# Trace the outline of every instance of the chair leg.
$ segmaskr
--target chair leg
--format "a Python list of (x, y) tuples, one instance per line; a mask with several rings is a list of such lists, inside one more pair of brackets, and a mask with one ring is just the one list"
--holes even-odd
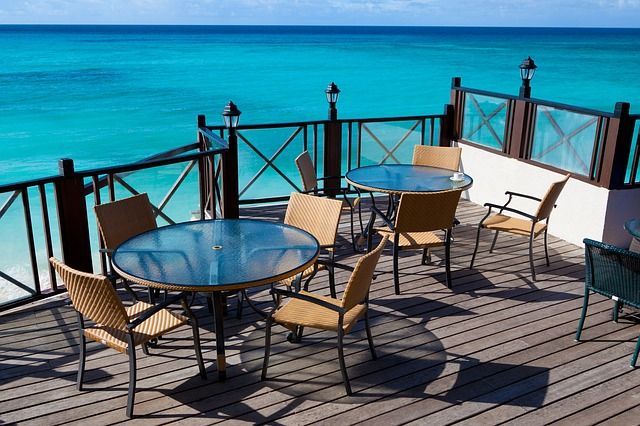
[(370, 327), (368, 308), (365, 311), (364, 320), (366, 333), (370, 350), (372, 355), (372, 359), (377, 359), (377, 355), (375, 349), (371, 332)]
[(144, 343), (140, 346), (142, 346), (143, 353), (148, 356), (150, 356), (149, 347), (150, 346), (146, 343)]
[(134, 301), (139, 301), (139, 298), (130, 286), (127, 280), (123, 279), (122, 281), (124, 289), (125, 289), (128, 294), (132, 297)]
[(333, 266), (329, 266), (328, 269), (329, 278), (330, 294), (333, 299), (337, 298), (336, 294), (335, 273)]
[(452, 288), (451, 268), (450, 259), (451, 236), (451, 230), (447, 230), (447, 233), (445, 245), (445, 258), (446, 280), (446, 284), (447, 288)]
[(590, 293), (588, 289), (586, 287), (585, 290), (582, 310), (577, 329), (576, 334), (575, 340), (580, 341), (581, 334), (584, 324), (586, 316), (588, 305)]
[(480, 234), (482, 228), (481, 225), (478, 225), (477, 235), (476, 238), (474, 250), (470, 264), (469, 269), (473, 269), (473, 267), (477, 252), (479, 246), (479, 242)]
[(344, 333), (342, 323), (340, 323), (338, 331), (338, 355), (340, 366), (341, 371), (345, 388), (347, 395), (352, 395), (352, 392), (347, 372), (346, 367), (344, 356), (343, 345), (343, 339)]
[(189, 319), (189, 322), (192, 328), (194, 344), (194, 349), (199, 370), (200, 375), (202, 379), (206, 380), (207, 378), (206, 370), (204, 365), (201, 348), (198, 323), (196, 318), (189, 307), (185, 297), (181, 302), (183, 308)]
[(133, 409), (135, 397), (136, 383), (136, 361), (135, 348), (133, 340), (133, 337), (130, 333), (128, 337), (129, 343), (128, 349), (129, 361), (129, 383), (127, 403), (126, 413), (127, 417), (132, 418), (133, 416)]
[(354, 227), (354, 221), (353, 206), (350, 205), (349, 211), (350, 213), (350, 228), (352, 244), (352, 248), (355, 253), (357, 250), (356, 240), (355, 236)]
[(532, 232), (530, 236), (529, 243), (529, 259), (531, 272), (533, 281), (536, 281), (536, 277), (535, 273), (533, 255), (533, 247), (534, 233)]
[(265, 352), (263, 362), (262, 372), (261, 376), (261, 380), (266, 380), (267, 372), (269, 361), (271, 341), (271, 337), (272, 317), (270, 316), (266, 319), (265, 340)]
[(421, 259), (422, 265), (426, 265), (430, 263), (431, 263), (432, 259), (431, 257), (431, 253), (429, 248), (423, 248), (422, 257), (422, 261)]
[(546, 262), (546, 266), (550, 266), (550, 263), (548, 251), (548, 236), (547, 229), (545, 229), (544, 234), (544, 245)]
[(614, 300), (612, 316), (613, 322), (616, 323), (618, 322), (619, 313), (621, 309), (621, 304), (619, 301), (615, 300)]
[(393, 247), (393, 268), (394, 286), (396, 295), (400, 295), (399, 271), (399, 252), (397, 242), (398, 242), (397, 233)]
[(86, 357), (86, 338), (82, 329), (80, 329), (80, 345), (79, 362), (77, 378), (77, 390), (82, 392), (83, 388), (83, 382), (85, 369)]
[(635, 368), (640, 350), (640, 336), (636, 344), (635, 350), (630, 363), (631, 367)]
[(499, 233), (499, 231), (495, 231), (495, 234), (490, 248), (489, 253), (492, 253), (495, 247), (495, 245), (497, 241)]

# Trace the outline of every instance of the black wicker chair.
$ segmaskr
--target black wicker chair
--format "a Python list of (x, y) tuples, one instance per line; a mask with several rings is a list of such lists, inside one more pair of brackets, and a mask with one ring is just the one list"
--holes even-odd
[[(585, 250), (585, 266), (586, 270), (584, 301), (575, 339), (579, 342), (586, 315), (590, 293), (594, 292), (612, 298), (614, 302), (613, 313), (613, 320), (617, 323), (619, 310), (625, 305), (640, 309), (640, 253), (636, 253), (611, 245), (584, 238)], [(635, 367), (640, 349), (640, 337), (631, 360), (631, 366)]]

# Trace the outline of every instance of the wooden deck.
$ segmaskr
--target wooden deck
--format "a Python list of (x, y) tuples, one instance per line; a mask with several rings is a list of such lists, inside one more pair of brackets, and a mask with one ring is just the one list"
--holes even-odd
[[(439, 249), (434, 252), (434, 264), (421, 267), (419, 253), (405, 253), (401, 259), (401, 296), (394, 295), (389, 252), (383, 253), (371, 291), (373, 333), (379, 358), (371, 361), (363, 329), (359, 325), (346, 339), (346, 361), (355, 394), (346, 397), (339, 370), (333, 334), (308, 330), (301, 344), (287, 343), (283, 328), (275, 328), (269, 381), (260, 382), (265, 323), (247, 307), (241, 320), (236, 319), (234, 299), (226, 322), (228, 377), (225, 383), (216, 382), (213, 324), (202, 297), (196, 304), (209, 380), (199, 379), (188, 328), (167, 335), (149, 357), (139, 352), (137, 391), (134, 423), (155, 424), (175, 423), (210, 424), (224, 421), (279, 424), (352, 424), (372, 421), (376, 424), (490, 424), (505, 423), (533, 425), (556, 421), (563, 424), (638, 424), (640, 420), (640, 373), (628, 365), (640, 327), (627, 315), (617, 324), (611, 322), (611, 301), (594, 295), (583, 335), (587, 341), (577, 344), (573, 338), (582, 301), (584, 268), (582, 249), (551, 236), (550, 241), (551, 267), (544, 266), (542, 246), (536, 245), (538, 282), (530, 281), (526, 240), (520, 237), (500, 236), (495, 254), (488, 254), (490, 235), (484, 232), (475, 270), (468, 270), (477, 223), (485, 210), (474, 204), (462, 201), (457, 217), (463, 223), (456, 228), (453, 255), (453, 290), (445, 288)], [(96, 344), (89, 344), (85, 392), (75, 391), (78, 346), (74, 311), (61, 298), (0, 316), (0, 423), (51, 424), (72, 423), (111, 424), (124, 422), (128, 369), (127, 357)], [(284, 209), (275, 207), (243, 211), (249, 215), (279, 220)], [(320, 274), (312, 283), (312, 290), (328, 295), (327, 274)], [(352, 264), (357, 257), (346, 248), (340, 252), (343, 263)], [(263, 309), (270, 306), (265, 292), (253, 295)], [(337, 282), (343, 286), (349, 272), (338, 271)]]

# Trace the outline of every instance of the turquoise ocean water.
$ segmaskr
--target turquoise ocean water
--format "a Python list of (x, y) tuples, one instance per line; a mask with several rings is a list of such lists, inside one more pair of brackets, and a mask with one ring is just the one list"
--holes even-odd
[[(71, 156), (79, 169), (129, 162), (195, 140), (196, 114), (206, 113), (209, 124), (221, 123), (220, 112), (230, 98), (242, 109), (242, 123), (252, 123), (325, 119), (328, 110), (323, 89), (334, 80), (342, 90), (338, 105), (340, 118), (355, 118), (440, 113), (449, 99), (450, 78), (460, 75), (465, 86), (517, 95), (520, 84), (518, 64), (530, 54), (540, 66), (532, 83), (534, 97), (611, 111), (616, 101), (631, 101), (633, 112), (640, 112), (640, 29), (428, 28), (361, 27), (46, 26), (0, 26), (0, 184), (57, 174), (57, 159)], [(21, 205), (17, 201), (0, 221), (0, 270), (32, 287)], [(180, 170), (176, 168), (136, 180), (157, 201)], [(179, 192), (168, 209), (179, 213), (178, 219), (186, 221), (198, 202), (192, 193)], [(0, 302), (26, 295), (0, 276)], [(36, 241), (42, 282), (48, 281), (42, 239)], [(32, 194), (32, 211), (38, 211), (37, 194)], [(36, 217), (33, 226), (39, 236), (41, 225)], [(290, 154), (280, 163), (291, 167)], [(94, 224), (90, 224), (94, 243), (97, 238)], [(265, 183), (275, 176), (265, 172)], [(255, 185), (258, 192), (270, 185)], [(0, 205), (8, 195), (0, 194)]]
[(517, 67), (522, 58), (530, 54), (540, 66), (533, 82), (533, 96), (611, 111), (616, 101), (631, 101), (633, 111), (640, 111), (640, 29), (411, 28), (365, 27), (218, 27), (144, 26), (0, 26), (0, 183), (57, 173), (56, 159), (66, 156), (76, 159), (78, 169), (129, 161), (193, 140), (197, 113), (207, 113), (210, 122), (220, 122), (219, 113), (230, 98), (243, 110), (242, 123), (321, 119), (327, 116), (323, 90), (330, 81), (335, 81), (343, 91), (338, 106), (341, 117), (390, 116), (440, 112), (449, 98), (450, 78), (461, 75), (465, 86), (516, 94), (520, 83)]

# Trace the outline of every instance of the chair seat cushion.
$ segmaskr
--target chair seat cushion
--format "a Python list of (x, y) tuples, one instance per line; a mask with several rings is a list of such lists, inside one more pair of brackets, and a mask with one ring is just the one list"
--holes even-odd
[[(337, 331), (339, 315), (338, 313), (322, 306), (300, 299), (291, 298), (287, 303), (276, 311), (273, 317), (274, 321), (285, 326), (293, 330), (297, 325), (324, 330)], [(366, 308), (363, 303), (354, 307), (345, 313), (343, 327), (345, 333), (348, 333), (358, 320), (364, 315)], [(319, 300), (323, 300), (336, 306), (340, 306), (340, 300), (303, 291), (299, 292)]]
[[(532, 221), (527, 219), (516, 218), (504, 215), (498, 214), (488, 218), (482, 223), (482, 227), (493, 230), (502, 231), (525, 236), (530, 236)], [(547, 226), (544, 222), (536, 222), (534, 229), (534, 235), (536, 236), (545, 230)]]
[[(399, 238), (398, 246), (405, 248), (414, 248), (435, 247), (444, 245), (444, 241), (437, 235), (433, 232), (409, 232), (407, 233), (400, 233)], [(374, 229), (383, 236), (388, 234), (390, 243), (394, 243), (394, 232), (387, 227), (383, 227)]]
[[(158, 312), (142, 323), (133, 331), (135, 346), (145, 343), (174, 329), (182, 325), (188, 321), (188, 318), (182, 315), (174, 313), (166, 309), (163, 309)], [(86, 337), (101, 343), (123, 353), (127, 353), (128, 344), (127, 333), (117, 329), (97, 325), (85, 329), (84, 334)], [(143, 302), (139, 302), (131, 306), (125, 308), (130, 320), (134, 319), (145, 311), (154, 305)]]

